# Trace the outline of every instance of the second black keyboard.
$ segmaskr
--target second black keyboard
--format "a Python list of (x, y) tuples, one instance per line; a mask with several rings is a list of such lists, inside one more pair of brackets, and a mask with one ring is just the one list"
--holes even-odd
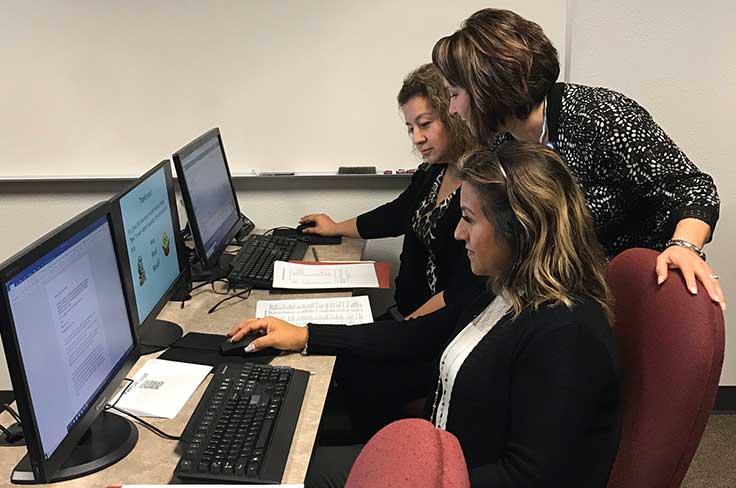
[(184, 480), (269, 484), (281, 483), (296, 426), (309, 377), (308, 372), (285, 367), (265, 365), (224, 363), (217, 367), (212, 380), (181, 437), (185, 452), (175, 470), (175, 475)]
[(254, 288), (267, 289), (272, 287), (274, 261), (301, 260), (304, 256), (309, 245), (296, 239), (274, 236), (250, 235), (243, 244), (240, 250), (231, 263), (232, 268), (227, 278), (233, 286), (239, 287), (250, 286)]

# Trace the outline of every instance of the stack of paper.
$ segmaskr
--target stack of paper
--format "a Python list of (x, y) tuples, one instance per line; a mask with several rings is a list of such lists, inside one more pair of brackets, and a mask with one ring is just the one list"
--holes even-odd
[(156, 359), (152, 359), (144, 364), (142, 368), (133, 376), (133, 382), (121, 397), (117, 396), (116, 407), (139, 416), (156, 417), (173, 419), (212, 369), (212, 367), (194, 364)]
[(373, 322), (369, 299), (366, 295), (357, 297), (282, 300), (262, 300), (257, 302), (256, 309), (256, 317), (261, 318), (267, 316), (273, 316), (299, 326), (304, 326), (308, 323), (323, 324), (343, 324), (350, 325)]

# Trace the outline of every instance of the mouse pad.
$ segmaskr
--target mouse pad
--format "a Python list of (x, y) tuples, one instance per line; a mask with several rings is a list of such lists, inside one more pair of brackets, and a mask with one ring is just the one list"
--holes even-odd
[(224, 362), (267, 364), (280, 353), (272, 349), (268, 349), (243, 356), (223, 356), (220, 352), (220, 344), (227, 338), (223, 335), (189, 332), (169, 347), (158, 359), (214, 366)]
[(336, 245), (342, 243), (342, 237), (338, 236), (324, 236), (300, 233), (295, 230), (297, 229), (283, 228), (278, 228), (273, 231), (274, 236), (294, 238), (312, 245)]

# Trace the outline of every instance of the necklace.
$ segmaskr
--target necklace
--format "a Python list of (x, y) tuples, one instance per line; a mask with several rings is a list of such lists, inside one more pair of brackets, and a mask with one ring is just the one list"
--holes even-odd
[(547, 123), (546, 102), (547, 98), (546, 95), (543, 101), (543, 122), (541, 131), (539, 137), (539, 143), (544, 143), (544, 138), (547, 131)]

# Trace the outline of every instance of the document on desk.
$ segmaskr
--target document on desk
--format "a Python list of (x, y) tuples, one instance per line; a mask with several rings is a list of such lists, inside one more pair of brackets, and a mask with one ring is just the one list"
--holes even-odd
[[(208, 366), (157, 359), (153, 359), (146, 362), (143, 366), (133, 377), (133, 382), (119, 399), (116, 406), (135, 415), (173, 419), (212, 369)], [(110, 403), (114, 403), (119, 394)]]
[(327, 266), (303, 264), (275, 261), (274, 266), (273, 287), (291, 289), (324, 289), (347, 288), (378, 288), (379, 284), (374, 264), (370, 263), (332, 264)]
[(309, 299), (275, 300), (259, 300), (256, 305), (256, 317), (261, 318), (267, 316), (272, 316), (299, 326), (304, 326), (308, 323), (323, 324), (340, 324), (353, 325), (373, 322), (373, 318), (370, 305), (369, 297), (365, 296), (348, 297)]

